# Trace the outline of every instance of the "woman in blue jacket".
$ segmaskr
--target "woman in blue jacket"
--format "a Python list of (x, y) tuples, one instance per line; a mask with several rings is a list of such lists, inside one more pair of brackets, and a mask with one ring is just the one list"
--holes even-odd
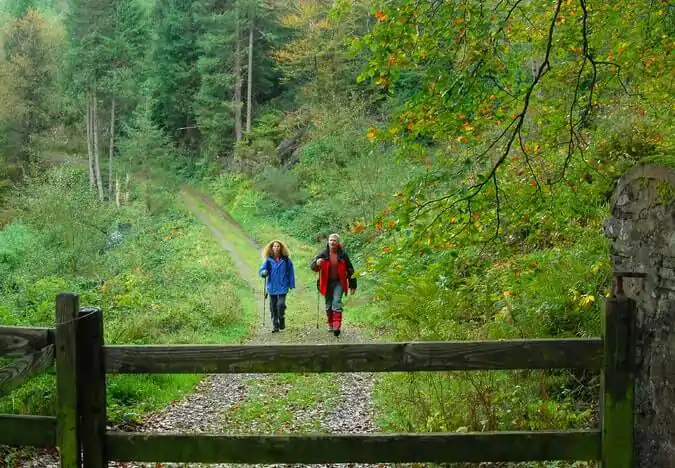
[(263, 259), (263, 263), (259, 269), (259, 275), (266, 279), (266, 291), (269, 295), (270, 299), (270, 310), (273, 327), (272, 333), (285, 329), (286, 296), (289, 290), (295, 288), (294, 268), (290, 256), (289, 250), (285, 244), (278, 240), (272, 240), (262, 250), (261, 255)]

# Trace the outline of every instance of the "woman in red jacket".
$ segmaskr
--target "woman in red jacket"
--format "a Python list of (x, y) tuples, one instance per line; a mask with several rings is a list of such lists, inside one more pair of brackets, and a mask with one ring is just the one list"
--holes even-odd
[(352, 264), (340, 241), (339, 234), (331, 234), (328, 239), (327, 248), (314, 258), (311, 264), (311, 269), (316, 272), (320, 272), (317, 286), (320, 292), (325, 298), (325, 304), (328, 326), (328, 331), (332, 331), (337, 338), (340, 334), (343, 308), (341, 300), (343, 295), (350, 291), (353, 295), (357, 287), (356, 278), (352, 277), (354, 269)]

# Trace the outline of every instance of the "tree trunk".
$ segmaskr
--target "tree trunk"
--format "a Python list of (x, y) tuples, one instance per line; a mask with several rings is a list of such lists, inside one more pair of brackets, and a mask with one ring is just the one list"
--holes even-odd
[(108, 200), (112, 202), (113, 196), (113, 160), (115, 137), (115, 104), (116, 106), (115, 96), (113, 95), (111, 103), (110, 130), (109, 152), (108, 157)]
[(93, 125), (92, 127), (93, 131), (94, 153), (94, 164), (97, 186), (100, 200), (103, 201), (104, 197), (103, 185), (101, 175), (100, 164), (99, 137), (98, 119), (97, 104), (97, 97), (94, 91), (93, 104)]
[(115, 190), (116, 196), (115, 195), (116, 204), (117, 208), (119, 209), (121, 205), (120, 200), (120, 186), (119, 175), (117, 175), (116, 180), (116, 192)]
[(246, 131), (247, 133), (251, 131), (252, 110), (252, 89), (253, 67), (253, 53), (254, 31), (255, 7), (254, 1), (251, 1), (250, 10), (249, 36), (248, 55), (248, 68), (247, 91), (247, 103), (246, 126)]
[(241, 76), (241, 60), (240, 53), (241, 47), (239, 17), (239, 1), (235, 1), (235, 51), (234, 58), (235, 88), (234, 93), (235, 115), (235, 138), (237, 143), (241, 141), (242, 137), (242, 124), (241, 120), (242, 106), (242, 97), (241, 93), (242, 89)]
[(93, 130), (92, 126), (93, 122), (92, 115), (92, 95), (91, 91), (87, 91), (87, 114), (86, 119), (87, 141), (88, 160), (89, 176), (90, 188), (93, 189), (96, 183), (95, 179), (94, 170), (93, 143)]
[(125, 182), (125, 189), (124, 200), (125, 204), (128, 204), (130, 200), (130, 186), (129, 188), (130, 182), (130, 176), (127, 172)]

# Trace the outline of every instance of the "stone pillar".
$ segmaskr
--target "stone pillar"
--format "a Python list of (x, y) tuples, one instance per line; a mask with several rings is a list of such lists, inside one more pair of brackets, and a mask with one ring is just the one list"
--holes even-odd
[(609, 239), (614, 271), (646, 273), (646, 278), (623, 279), (626, 295), (637, 301), (637, 347), (635, 397), (635, 466), (642, 468), (675, 468), (675, 170), (659, 165), (644, 165), (633, 168), (619, 180), (611, 201), (611, 218), (605, 222), (605, 233)]

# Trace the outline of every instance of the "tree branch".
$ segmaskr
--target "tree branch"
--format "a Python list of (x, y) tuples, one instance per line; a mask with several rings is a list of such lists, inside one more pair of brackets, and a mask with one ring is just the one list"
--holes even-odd
[[(507, 134), (514, 125), (504, 149), (501, 153), (489, 172), (482, 181), (473, 185), (468, 188), (469, 193), (451, 203), (440, 211), (429, 226), (425, 230), (433, 224), (445, 213), (458, 204), (472, 199), (489, 183), (496, 179), (497, 171), (508, 156), (516, 138), (520, 133), (524, 123), (529, 106), (531, 97), (537, 85), (550, 68), (550, 59), (556, 22), (559, 15), (563, 0), (557, 0), (554, 12), (549, 26), (544, 57), (532, 82), (526, 90), (521, 110), (501, 133), (476, 159), (480, 159), (489, 153)], [(450, 200), (464, 190), (460, 189), (451, 194), (427, 201), (418, 206), (418, 212), (429, 205)]]

